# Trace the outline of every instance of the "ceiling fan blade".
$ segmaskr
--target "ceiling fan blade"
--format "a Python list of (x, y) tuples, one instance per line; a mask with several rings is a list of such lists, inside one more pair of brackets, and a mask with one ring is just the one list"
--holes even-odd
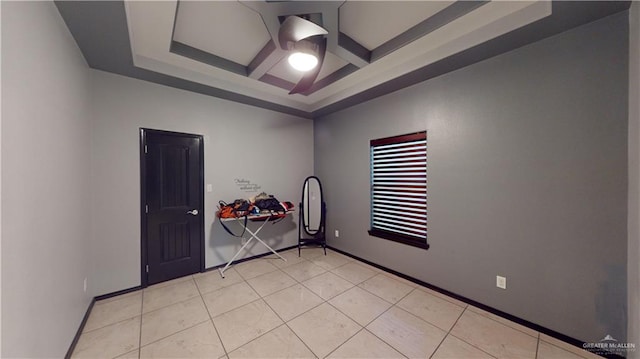
[(322, 37), (319, 36), (314, 38), (308, 39), (305, 41), (312, 41), (318, 45), (318, 63), (315, 69), (306, 73), (302, 78), (296, 85), (288, 94), (294, 94), (303, 92), (309, 89), (313, 84), (320, 73), (325, 56), (327, 44), (327, 40), (324, 36)]
[(278, 40), (281, 48), (285, 50), (289, 50), (288, 45), (289, 41), (294, 43), (312, 36), (322, 35), (326, 35), (329, 33), (323, 28), (310, 21), (301, 18), (297, 16), (288, 16), (280, 27), (278, 35)]

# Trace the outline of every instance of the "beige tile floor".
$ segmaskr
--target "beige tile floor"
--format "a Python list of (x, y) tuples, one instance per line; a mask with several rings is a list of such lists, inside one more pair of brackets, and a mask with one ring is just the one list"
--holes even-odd
[(235, 265), (226, 271), (226, 278), (221, 278), (218, 271), (202, 273), (151, 286), (143, 290), (96, 302), (72, 356), (76, 358), (361, 358), (585, 358), (597, 356), (530, 329), (329, 250), (326, 257), (319, 248), (308, 248), (299, 259), (296, 250), (283, 252), (286, 262), (273, 256), (256, 259)]

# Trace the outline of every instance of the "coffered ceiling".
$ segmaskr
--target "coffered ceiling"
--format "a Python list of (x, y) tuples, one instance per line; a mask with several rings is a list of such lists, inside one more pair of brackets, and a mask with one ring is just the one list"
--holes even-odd
[[(193, 1), (176, 1), (57, 1), (57, 6), (91, 67), (188, 90), (309, 118), (328, 113), (441, 74), (623, 9), (626, 2), (579, 2), (569, 5), (546, 1)], [(278, 31), (281, 23), (288, 15), (302, 15), (326, 29), (327, 52), (318, 77), (310, 89), (300, 94), (288, 94), (303, 75), (288, 65), (285, 52), (278, 44)]]

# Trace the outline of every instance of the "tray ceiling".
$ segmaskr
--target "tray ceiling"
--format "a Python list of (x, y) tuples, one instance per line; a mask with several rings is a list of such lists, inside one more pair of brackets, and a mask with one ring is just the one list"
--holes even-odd
[[(592, 12), (580, 13), (547, 1), (250, 1), (131, 1), (124, 2), (60, 1), (56, 4), (87, 60), (92, 67), (287, 113), (311, 118), (423, 80), (524, 44), (604, 15), (603, 8), (609, 12), (619, 11), (624, 7), (603, 4), (589, 5)], [(289, 90), (301, 79), (302, 74), (290, 68), (286, 61), (286, 52), (277, 45), (277, 32), (281, 22), (287, 15), (305, 15), (328, 30), (326, 57), (314, 86), (303, 94), (288, 95)], [(580, 19), (567, 23), (567, 15), (574, 14)], [(463, 60), (449, 61), (462, 54), (468, 55)], [(547, 35), (538, 28), (549, 29)], [(482, 45), (488, 49), (480, 53)]]

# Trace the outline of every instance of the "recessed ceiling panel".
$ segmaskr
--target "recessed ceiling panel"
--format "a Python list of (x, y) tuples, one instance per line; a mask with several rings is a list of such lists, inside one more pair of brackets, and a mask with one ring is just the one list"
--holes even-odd
[[(291, 95), (281, 87), (292, 87), (299, 82), (301, 74), (294, 74), (285, 62), (273, 66), (285, 56), (284, 50), (277, 49), (259, 76), (252, 77), (230, 71), (213, 64), (186, 56), (180, 56), (170, 50), (176, 21), (176, 8), (178, 4), (174, 1), (124, 1), (126, 13), (124, 26), (128, 31), (129, 38), (123, 46), (131, 47), (131, 59), (114, 62), (111, 57), (113, 50), (95, 50), (95, 43), (112, 46), (111, 42), (89, 42), (86, 51), (93, 53), (84, 56), (92, 61), (110, 59), (98, 68), (117, 65), (117, 73), (247, 104), (307, 117), (312, 113), (343, 108), (353, 101), (361, 101), (360, 93), (367, 98), (380, 95), (378, 89), (387, 88), (396, 89), (408, 81), (418, 81), (429, 78), (422, 70), (451, 56), (551, 14), (552, 3), (544, 0), (532, 2), (508, 1), (491, 1), (457, 17), (440, 16), (422, 24), (433, 25), (428, 33), (390, 52), (378, 60), (360, 67), (352, 63), (346, 64), (333, 52), (327, 55), (326, 64), (315, 86), (308, 93)], [(276, 32), (279, 26), (278, 15), (285, 13), (319, 13), (320, 9), (309, 9), (309, 3), (302, 1), (251, 1), (252, 10), (262, 14), (265, 26)], [(343, 49), (338, 43), (338, 7), (323, 12), (323, 23), (330, 32), (327, 38), (336, 50)], [(211, 6), (218, 9), (227, 5), (236, 10), (225, 10), (225, 20), (241, 10), (234, 5), (248, 6), (247, 2), (237, 3), (181, 3), (180, 6)], [(84, 10), (96, 4), (95, 16), (99, 17), (103, 7), (109, 7), (110, 2), (62, 2), (73, 8), (82, 3), (81, 10), (74, 14), (84, 14)], [(78, 16), (79, 26), (74, 27), (78, 33), (85, 32), (95, 18)], [(226, 28), (223, 36), (229, 39), (239, 34)], [(184, 44), (195, 49), (206, 47), (193, 43), (181, 36), (181, 40), (197, 46)], [(199, 23), (208, 23), (199, 16), (206, 11), (194, 11)], [(210, 53), (221, 58), (226, 55), (209, 49)], [(132, 63), (131, 69), (119, 65), (122, 63)], [(177, 32), (183, 35), (181, 27), (184, 23), (179, 22)], [(263, 45), (261, 41), (254, 44), (256, 51)], [(455, 66), (464, 66), (464, 60), (459, 65), (456, 59)], [(263, 42), (269, 43), (265, 32)], [(339, 52), (343, 56), (349, 61), (349, 56)], [(235, 59), (240, 67), (243, 61)], [(227, 46), (233, 49), (235, 42)], [(404, 26), (409, 29), (415, 24)], [(208, 24), (215, 31), (214, 24)], [(270, 69), (269, 76), (263, 76)], [(447, 64), (442, 71), (449, 69)]]
[[(286, 56), (270, 70), (266, 73), (293, 83), (297, 83), (302, 77), (304, 73), (293, 69), (288, 63), (287, 57)], [(346, 61), (329, 52), (326, 52), (325, 58), (319, 75), (316, 81), (322, 79), (348, 64)]]
[(249, 64), (252, 60), (270, 39), (269, 34), (259, 14), (237, 2), (225, 1), (178, 1), (178, 13), (175, 26), (174, 40), (245, 66)]
[(454, 3), (454, 1), (347, 1), (339, 10), (339, 22), (340, 31), (353, 39), (369, 50), (374, 49)]

